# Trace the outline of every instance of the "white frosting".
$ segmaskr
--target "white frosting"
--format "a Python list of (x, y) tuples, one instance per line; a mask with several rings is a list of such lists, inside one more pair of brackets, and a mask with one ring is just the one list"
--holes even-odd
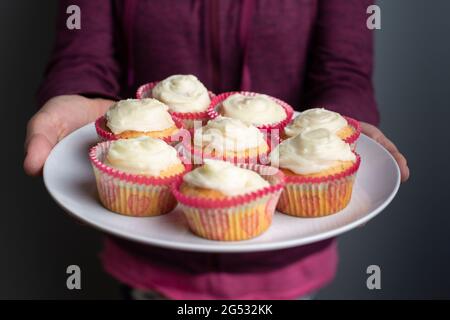
[(152, 96), (168, 105), (171, 111), (183, 113), (190, 112), (201, 112), (206, 110), (210, 103), (210, 98), (206, 87), (193, 75), (173, 75), (158, 83), (152, 90)]
[(314, 109), (309, 109), (302, 112), (285, 128), (285, 133), (288, 137), (292, 137), (302, 132), (322, 128), (327, 129), (333, 133), (336, 133), (343, 128), (347, 126), (347, 120), (338, 113), (321, 108), (312, 108)]
[(155, 99), (145, 98), (147, 99), (132, 99), (122, 100), (114, 104), (106, 113), (107, 127), (115, 134), (119, 134), (125, 131), (137, 131), (142, 132), (161, 131), (174, 126), (175, 124), (168, 112), (168, 108), (166, 105)]
[(204, 165), (195, 169), (184, 176), (183, 180), (192, 185), (202, 188), (219, 191), (224, 194), (230, 196), (234, 196), (252, 192), (269, 186), (269, 183), (257, 173), (251, 170), (240, 168), (228, 162), (213, 160), (205, 160)]
[(209, 121), (205, 126), (196, 130), (194, 134), (194, 141), (195, 145), (204, 147), (217, 152), (232, 151), (236, 152), (254, 148), (257, 148), (266, 144), (264, 137), (261, 131), (254, 126), (250, 124), (245, 123), (240, 120), (221, 116)]
[(164, 170), (171, 166), (181, 164), (181, 160), (177, 157), (177, 151), (171, 146), (162, 140), (149, 137), (139, 137), (141, 138), (127, 139), (121, 139), (112, 141), (107, 153), (105, 161), (105, 164), (109, 166), (128, 173), (143, 175), (157, 176)]
[(261, 94), (257, 94), (254, 96), (248, 96), (241, 94), (233, 94), (222, 102), (222, 114), (227, 117), (238, 119), (258, 126), (260, 125), (276, 123), (286, 119), (286, 113), (283, 107), (281, 106), (268, 96)]
[(303, 175), (317, 173), (335, 166), (341, 161), (356, 161), (356, 156), (351, 150), (350, 145), (346, 143), (337, 136), (326, 129), (314, 129), (316, 130), (306, 131), (294, 137), (284, 141), (272, 151), (271, 156), (272, 165), (291, 170), (295, 173)]

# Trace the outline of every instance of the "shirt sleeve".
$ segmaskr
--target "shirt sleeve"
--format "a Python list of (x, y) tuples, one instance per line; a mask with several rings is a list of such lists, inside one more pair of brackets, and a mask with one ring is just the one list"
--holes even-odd
[(367, 0), (319, 0), (317, 18), (311, 42), (311, 47), (305, 81), (305, 95), (302, 100), (306, 106), (323, 106), (356, 119), (374, 124), (379, 124), (379, 114), (377, 109), (372, 81), (373, 65), (373, 30), (369, 30), (366, 25), (367, 16), (366, 8), (374, 2)]
[[(112, 1), (72, 0), (60, 0), (58, 8), (57, 17), (55, 46), (49, 63), (46, 70), (44, 79), (37, 93), (37, 100), (40, 106), (52, 97), (59, 95), (74, 94), (79, 94), (117, 99), (120, 92), (119, 79), (121, 71), (117, 59), (114, 24), (114, 13)], [(71, 30), (66, 26), (66, 22), (71, 13), (66, 13), (67, 8), (71, 5), (76, 5), (80, 8), (81, 29), (75, 29)]]

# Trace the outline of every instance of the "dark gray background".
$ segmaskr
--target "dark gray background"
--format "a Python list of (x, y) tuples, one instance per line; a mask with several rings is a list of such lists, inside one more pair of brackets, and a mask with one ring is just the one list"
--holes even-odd
[[(378, 2), (382, 9), (382, 30), (377, 32), (375, 85), (382, 118), (382, 129), (393, 139), (408, 158), (412, 174), (409, 182), (401, 186), (399, 194), (388, 208), (376, 219), (363, 228), (352, 231), (340, 238), (341, 260), (337, 277), (333, 284), (321, 291), (317, 298), (329, 299), (432, 298), (450, 298), (450, 195), (448, 167), (449, 163), (450, 73), (450, 20), (448, 16), (450, 2), (445, 0), (386, 0)], [(23, 143), (26, 122), (35, 110), (33, 97), (51, 49), (56, 1), (16, 1), (0, 1), (0, 50), (1, 134), (3, 138), (1, 155), (3, 172), (0, 191), (2, 208), (0, 228), (0, 298), (119, 298), (119, 293), (116, 282), (102, 272), (97, 256), (100, 248), (100, 234), (90, 228), (81, 226), (65, 215), (49, 197), (41, 180), (26, 177), (22, 171)], [(77, 292), (67, 290), (65, 286), (66, 268), (69, 264), (79, 264), (82, 270), (82, 290)], [(378, 264), (382, 270), (382, 290), (370, 291), (366, 288), (366, 267), (371, 264)]]

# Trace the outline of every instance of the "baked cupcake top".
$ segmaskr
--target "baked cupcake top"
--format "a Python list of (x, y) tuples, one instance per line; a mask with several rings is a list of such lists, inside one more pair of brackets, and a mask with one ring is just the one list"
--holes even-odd
[(312, 108), (314, 109), (309, 109), (302, 112), (284, 129), (287, 137), (292, 137), (302, 132), (316, 129), (323, 128), (328, 130), (333, 133), (336, 133), (348, 125), (347, 120), (338, 113), (321, 108)]
[(257, 126), (262, 125), (280, 122), (286, 118), (286, 113), (283, 107), (281, 106), (267, 95), (259, 94), (250, 96), (237, 93), (231, 95), (222, 102), (221, 107), (221, 114), (227, 117), (238, 119), (248, 123), (251, 123)]
[(193, 112), (201, 112), (206, 111), (210, 103), (210, 98), (206, 87), (193, 75), (173, 75), (159, 82), (152, 90), (152, 96), (168, 105), (171, 111), (182, 113)]
[(210, 121), (204, 126), (196, 130), (194, 134), (194, 144), (197, 146), (208, 147), (209, 149), (221, 152), (226, 151), (233, 151), (237, 152), (262, 146), (266, 146), (267, 144), (261, 131), (254, 126), (237, 119), (220, 116)]
[(293, 173), (304, 175), (316, 173), (323, 171), (338, 165), (340, 161), (356, 161), (356, 156), (351, 150), (350, 145), (346, 143), (335, 134), (326, 129), (314, 129), (316, 130), (305, 131), (295, 136), (284, 141), (274, 149), (270, 156), (272, 165), (291, 170)]
[(106, 126), (115, 134), (119, 134), (126, 131), (133, 131), (144, 132), (161, 131), (169, 128), (175, 126), (175, 124), (168, 112), (168, 106), (155, 99), (147, 98), (143, 99), (133, 99), (121, 100), (114, 104), (106, 113)]
[(172, 166), (182, 164), (177, 155), (177, 151), (171, 146), (162, 140), (149, 137), (142, 137), (130, 139), (121, 139), (112, 141), (107, 153), (105, 160), (106, 165), (124, 172), (134, 174), (140, 175), (159, 176), (160, 173)]
[(203, 165), (184, 175), (183, 181), (191, 185), (201, 188), (218, 191), (228, 196), (236, 196), (252, 192), (269, 186), (269, 182), (264, 179), (257, 173), (251, 170), (240, 168), (228, 162), (213, 160), (205, 160)]

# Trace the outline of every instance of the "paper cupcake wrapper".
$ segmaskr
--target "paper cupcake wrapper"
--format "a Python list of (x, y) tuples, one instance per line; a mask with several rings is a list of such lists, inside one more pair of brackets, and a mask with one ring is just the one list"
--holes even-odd
[[(184, 113), (178, 112), (174, 112), (170, 111), (171, 116), (180, 120), (183, 124), (184, 128), (188, 129), (194, 127), (194, 121), (201, 121), (202, 125), (203, 125), (210, 119), (207, 111), (199, 112), (188, 112)], [(139, 99), (148, 98), (152, 98), (152, 90), (160, 81), (156, 81), (154, 82), (146, 83), (138, 88), (136, 92), (136, 98)], [(208, 91), (209, 96), (211, 101), (216, 95), (210, 91)]]
[(345, 139), (343, 140), (350, 145), (352, 150), (354, 151), (356, 149), (357, 141), (359, 138), (361, 133), (361, 129), (360, 122), (352, 118), (344, 116), (344, 117), (347, 121), (348, 125), (352, 127), (354, 132), (353, 133), (353, 134)]
[[(106, 126), (106, 117), (101, 115), (95, 122), (95, 127), (97, 134), (100, 141), (112, 141), (120, 138), (114, 134)], [(175, 124), (179, 130), (178, 132), (170, 136), (164, 137), (165, 138), (160, 138), (169, 144), (174, 145), (178, 143), (180, 135), (182, 135), (182, 132), (184, 129), (182, 122), (175, 118), (173, 118)]]
[(189, 164), (185, 165), (185, 172), (170, 177), (160, 178), (129, 174), (110, 167), (104, 164), (104, 159), (112, 141), (101, 142), (90, 149), (89, 156), (94, 172), (99, 196), (100, 200), (104, 207), (114, 212), (128, 216), (143, 217), (155, 216), (167, 213), (174, 209), (177, 204), (177, 202), (171, 191), (170, 185), (185, 173), (192, 168)]
[(205, 153), (204, 149), (196, 147), (192, 141), (193, 140), (185, 139), (180, 144), (183, 153), (186, 158), (190, 159), (192, 164), (196, 166), (203, 164), (203, 160), (205, 159), (220, 160), (230, 162), (236, 164), (260, 164), (265, 165), (270, 163), (269, 159), (270, 147), (267, 151), (254, 156), (244, 156), (242, 157), (234, 155), (234, 156), (215, 154)]
[(348, 204), (351, 198), (353, 186), (357, 171), (360, 165), (361, 159), (357, 154), (357, 159), (353, 166), (339, 174), (316, 178), (306, 178), (299, 176), (290, 176), (286, 175), (286, 183), (277, 205), (277, 210), (288, 215), (305, 218), (326, 216), (337, 212), (345, 208)]
[[(294, 113), (293, 109), (290, 105), (283, 101), (279, 99), (269, 96), (272, 99), (285, 110), (286, 114), (286, 118), (280, 122), (269, 124), (257, 126), (258, 129), (265, 131), (268, 136), (270, 136), (271, 132), (276, 129), (280, 133), (284, 128), (291, 120)], [(218, 108), (223, 101), (230, 96), (236, 94), (241, 94), (247, 96), (253, 96), (258, 93), (243, 91), (238, 91), (234, 92), (228, 92), (217, 95), (211, 102), (210, 106), (208, 109), (209, 118), (213, 119), (219, 116)]]
[(259, 154), (255, 156), (249, 156), (241, 157), (237, 156), (221, 155), (214, 155), (210, 153), (205, 153), (204, 149), (196, 147), (193, 142), (194, 140), (195, 130), (192, 128), (188, 130), (189, 134), (190, 135), (184, 134), (180, 145), (182, 149), (181, 153), (184, 153), (187, 158), (191, 159), (191, 162), (195, 165), (199, 165), (203, 164), (203, 159), (207, 159), (220, 160), (227, 161), (233, 163), (249, 163), (265, 165), (270, 165), (270, 160), (269, 155), (272, 149), (273, 149), (279, 144), (281, 140), (278, 134), (280, 130), (274, 129), (276, 134), (269, 135), (266, 131), (270, 131), (265, 129), (260, 129), (264, 135), (264, 137), (268, 147), (268, 150)]
[(180, 179), (172, 185), (173, 193), (179, 202), (188, 223), (188, 225), (192, 232), (201, 237), (212, 240), (225, 241), (236, 241), (249, 239), (259, 235), (269, 228), (271, 224), (276, 205), (284, 185), (284, 175), (276, 168), (258, 165), (252, 165), (240, 164), (237, 166), (256, 171), (264, 177), (270, 184), (270, 186), (255, 192), (240, 196), (231, 197), (224, 199), (208, 199), (200, 197), (186, 196), (180, 192), (180, 187), (182, 183), (182, 179)]

